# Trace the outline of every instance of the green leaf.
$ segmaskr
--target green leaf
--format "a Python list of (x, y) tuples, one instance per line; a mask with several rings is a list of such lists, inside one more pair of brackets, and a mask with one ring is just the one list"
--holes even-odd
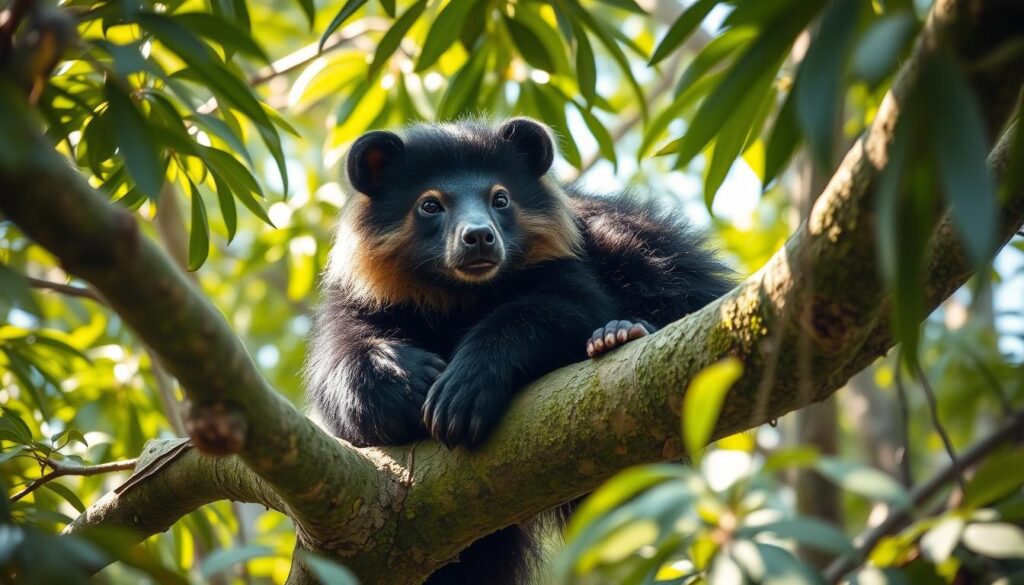
[(424, 71), (434, 64), (452, 44), (458, 36), (469, 12), (477, 0), (451, 0), (437, 16), (428, 32), (416, 64), (415, 71), (420, 72)]
[(796, 6), (786, 18), (772, 26), (753, 42), (728, 71), (720, 84), (705, 98), (692, 118), (691, 124), (678, 147), (679, 153), (676, 168), (683, 167), (710, 142), (756, 81), (762, 78), (766, 71), (776, 71), (787, 54), (796, 37), (803, 29), (814, 12), (814, 1)]
[(773, 182), (785, 168), (795, 152), (800, 142), (801, 136), (796, 117), (796, 93), (791, 89), (778, 112), (766, 147), (765, 164), (765, 173), (762, 185), (767, 186)]
[(1006, 523), (973, 523), (965, 527), (961, 541), (966, 547), (977, 553), (990, 558), (1001, 559), (1024, 559), (1024, 530), (1015, 525)]
[(576, 51), (575, 60), (576, 72), (580, 91), (588, 103), (592, 103), (596, 93), (596, 83), (597, 77), (595, 56), (586, 32), (573, 21), (574, 37), (576, 41)]
[(188, 255), (188, 271), (198, 270), (206, 260), (209, 252), (209, 228), (205, 205), (199, 192), (195, 185), (189, 180), (191, 209), (191, 222)]
[(658, 45), (650, 59), (648, 65), (652, 66), (662, 61), (680, 46), (698, 27), (711, 10), (718, 4), (721, 0), (699, 0), (687, 8), (674, 22)]
[(242, 190), (254, 193), (264, 198), (262, 189), (249, 170), (230, 154), (222, 150), (210, 147), (203, 147), (200, 152), (201, 156), (211, 171), (217, 172), (235, 191)]
[(679, 95), (701, 79), (723, 61), (741, 51), (753, 41), (758, 35), (757, 29), (750, 27), (740, 27), (742, 28), (731, 29), (714, 38), (697, 54), (684, 71), (675, 87), (675, 96)]
[[(719, 83), (724, 75), (723, 71), (705, 76), (674, 98), (673, 102), (652, 119), (646, 127), (642, 142), (638, 152), (638, 160), (646, 156), (657, 142), (667, 130), (672, 121), (683, 116), (690, 106)], [(667, 145), (655, 153), (660, 156), (677, 152), (680, 140), (675, 140), (671, 145)]]
[(827, 457), (822, 457), (814, 467), (824, 476), (844, 490), (875, 500), (883, 501), (901, 507), (907, 507), (911, 504), (909, 497), (902, 485), (889, 475), (879, 470), (866, 465)]
[(693, 378), (683, 397), (682, 424), (682, 431), (686, 453), (696, 463), (699, 459), (699, 455), (711, 437), (726, 395), (731, 387), (741, 377), (743, 366), (739, 360), (731, 357), (722, 360), (705, 368)]
[(85, 513), (86, 507), (73, 491), (60, 483), (53, 481), (43, 484), (43, 487), (55, 493), (67, 502), (80, 513)]
[(318, 51), (322, 52), (327, 41), (332, 34), (343, 24), (360, 8), (368, 1), (366, 0), (348, 0), (329, 24), (322, 36), (319, 43)]
[(757, 134), (774, 99), (772, 84), (775, 72), (771, 73), (754, 85), (740, 103), (735, 111), (721, 128), (715, 141), (710, 161), (706, 168), (704, 197), (707, 208), (711, 210), (715, 195), (725, 179), (733, 163), (747, 144), (751, 132)]
[(513, 18), (505, 16), (503, 20), (519, 52), (527, 63), (534, 68), (550, 72), (554, 71), (554, 62), (540, 37), (529, 27)]
[(572, 540), (583, 534), (592, 523), (642, 492), (662, 482), (681, 479), (691, 472), (678, 465), (670, 464), (655, 464), (630, 468), (618, 474), (608, 481), (597, 491), (585, 499), (580, 507), (574, 514), (566, 533), (566, 540)]
[(422, 14), (427, 4), (427, 0), (418, 0), (391, 26), (378, 44), (371, 64), (368, 70), (368, 78), (373, 79), (395, 52), (408, 31)]
[[(1, 452), (0, 453), (0, 464), (1, 464), (16, 457), (24, 452), (28, 449), (26, 445), (16, 445)], [(8, 440), (2, 433), (3, 428), (0, 428), (0, 440)], [(0, 559), (2, 559), (2, 545), (0, 545)]]
[(801, 446), (786, 447), (773, 451), (766, 457), (764, 465), (764, 470), (768, 472), (774, 472), (792, 468), (804, 468), (813, 466), (817, 462), (820, 457), (820, 452), (816, 447), (808, 445), (799, 445)]
[[(272, 548), (259, 545), (249, 545), (233, 548), (215, 550), (202, 561), (201, 572), (203, 579), (208, 581), (215, 575), (235, 565), (257, 558), (273, 557), (275, 554)], [(327, 584), (332, 581), (323, 581)]]
[(232, 130), (228, 123), (214, 115), (200, 113), (193, 115), (187, 116), (186, 119), (195, 124), (201, 126), (204, 130), (222, 140), (230, 147), (232, 151), (242, 156), (251, 166), (252, 162), (251, 156), (241, 137)]
[(875, 196), (878, 215), (876, 232), (880, 271), (888, 287), (894, 294), (893, 331), (902, 344), (900, 357), (909, 364), (916, 363), (921, 321), (925, 318), (920, 290), (924, 279), (924, 257), (928, 239), (936, 220), (930, 185), (932, 170), (926, 167), (916, 154), (921, 132), (921, 100), (912, 94), (897, 123), (889, 152), (888, 162), (880, 174)]
[(951, 207), (952, 217), (969, 256), (977, 270), (987, 264), (995, 250), (997, 227), (997, 206), (994, 181), (989, 173), (986, 162), (988, 147), (984, 119), (977, 101), (966, 81), (950, 60), (939, 56), (927, 69), (923, 85), (931, 100), (930, 118), (925, 125), (935, 134), (929, 142), (934, 149), (938, 171), (946, 198)]
[(456, 74), (452, 77), (437, 109), (437, 117), (441, 120), (447, 120), (454, 119), (470, 108), (475, 102), (488, 60), (488, 51), (482, 46), (478, 51), (474, 52), (470, 58)]
[(897, 69), (901, 57), (906, 51), (914, 38), (918, 23), (913, 14), (908, 11), (887, 16), (875, 21), (858, 42), (851, 61), (851, 73), (854, 78), (862, 80), (873, 90)]
[(614, 170), (617, 170), (617, 157), (613, 138), (604, 125), (594, 114), (583, 105), (573, 101), (589, 130), (594, 137), (598, 144), (599, 151), (604, 158), (612, 162)]
[(780, 520), (770, 523), (753, 526), (747, 526), (741, 529), (740, 535), (748, 537), (766, 533), (771, 534), (779, 538), (793, 540), (801, 545), (837, 555), (846, 555), (856, 551), (848, 539), (839, 529), (819, 519), (807, 517)]
[(297, 0), (300, 7), (308, 23), (311, 30), (313, 29), (315, 25), (316, 9), (314, 0)]
[(775, 545), (759, 542), (739, 541), (734, 542), (730, 552), (732, 558), (742, 569), (747, 579), (739, 581), (770, 585), (825, 585), (824, 578), (787, 550)]
[(647, 107), (645, 93), (633, 74), (629, 60), (617, 43), (614, 35), (603, 22), (598, 20), (579, 4), (578, 0), (566, 0), (562, 5), (567, 6), (569, 10), (582, 25), (593, 32), (620, 68), (637, 97), (637, 104), (640, 108), (642, 117), (646, 119), (647, 115)]
[(380, 3), (382, 7), (385, 12), (390, 18), (394, 18), (396, 14), (396, 0), (381, 0)]
[(1020, 489), (1024, 484), (1024, 449), (1015, 447), (992, 455), (981, 464), (967, 483), (962, 507), (969, 509), (977, 508), (988, 505)]
[(794, 89), (797, 93), (797, 117), (812, 153), (822, 169), (832, 169), (837, 114), (842, 96), (842, 78), (857, 22), (860, 0), (833, 0), (825, 11), (815, 38), (801, 64), (800, 82)]
[[(9, 408), (0, 407), (0, 431), (6, 431), (8, 436), (16, 438), (14, 439), (23, 444), (29, 444), (32, 440), (32, 433), (30, 429), (17, 412)], [(5, 440), (9, 440), (5, 436)]]
[(199, 12), (175, 13), (171, 17), (204, 37), (218, 44), (227, 51), (234, 51), (254, 57), (270, 65), (270, 59), (260, 45), (255, 42), (249, 33), (231, 22), (212, 14)]
[(0, 298), (9, 301), (13, 301), (13, 304), (22, 310), (35, 315), (41, 315), (41, 311), (33, 296), (27, 279), (21, 274), (11, 270), (4, 265), (0, 263)]
[(556, 135), (561, 138), (558, 142), (561, 147), (562, 154), (569, 163), (578, 169), (582, 164), (582, 157), (569, 131), (568, 123), (566, 115), (567, 97), (556, 91), (546, 84), (528, 83), (523, 89), (530, 88), (536, 99), (536, 104), (542, 118), (552, 129)]
[(119, 152), (131, 177), (142, 191), (152, 199), (157, 199), (164, 183), (165, 170), (158, 147), (149, 132), (147, 122), (131, 98), (120, 89), (112, 80), (108, 79), (104, 86), (104, 90), (113, 123), (113, 129)]
[(224, 105), (230, 105), (240, 111), (252, 121), (275, 161), (282, 181), (284, 192), (288, 192), (288, 177), (280, 138), (270, 118), (248, 84), (223, 65), (209, 47), (202, 43), (188, 28), (164, 15), (152, 13), (142, 13), (137, 16), (138, 22), (172, 50), (189, 65), (189, 73), (202, 80)]
[(303, 553), (303, 561), (322, 583), (328, 583), (332, 585), (358, 585), (358, 581), (353, 573), (345, 567), (331, 560), (309, 553)]
[(227, 231), (227, 240), (229, 244), (232, 241), (235, 235), (237, 227), (237, 210), (235, 204), (234, 198), (230, 189), (224, 181), (217, 175), (213, 173), (213, 178), (221, 215)]

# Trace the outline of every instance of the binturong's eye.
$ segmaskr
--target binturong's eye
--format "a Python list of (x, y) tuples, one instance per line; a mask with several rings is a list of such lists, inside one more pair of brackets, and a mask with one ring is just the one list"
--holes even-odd
[(437, 200), (432, 198), (428, 198), (421, 203), (420, 208), (424, 213), (429, 214), (435, 214), (439, 213), (444, 210), (441, 205)]
[(494, 208), (504, 208), (508, 207), (510, 203), (507, 191), (503, 189), (499, 189), (495, 191), (495, 192), (492, 204)]

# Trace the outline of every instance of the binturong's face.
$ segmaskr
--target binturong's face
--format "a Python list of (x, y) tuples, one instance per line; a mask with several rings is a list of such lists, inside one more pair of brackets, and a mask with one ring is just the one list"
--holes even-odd
[(575, 253), (579, 236), (559, 187), (544, 178), (553, 161), (554, 147), (547, 128), (529, 119), (513, 119), (497, 127), (474, 122), (416, 126), (406, 129), (402, 137), (386, 131), (373, 131), (358, 139), (350, 151), (347, 163), (348, 180), (360, 194), (358, 217), (350, 219), (361, 245), (353, 253), (366, 256), (359, 263), (376, 265), (359, 277), (383, 279), (391, 289), (401, 288), (393, 281), (398, 273), (410, 276), (421, 285), (446, 288), (471, 286), (491, 282), (510, 271), (528, 264)]

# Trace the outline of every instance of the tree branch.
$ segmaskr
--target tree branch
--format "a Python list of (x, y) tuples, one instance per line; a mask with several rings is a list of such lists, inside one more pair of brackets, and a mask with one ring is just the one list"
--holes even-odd
[[(112, 491), (96, 502), (65, 529), (66, 534), (79, 534), (96, 525), (109, 525), (132, 529), (140, 541), (149, 535), (164, 531), (183, 516), (206, 504), (223, 499), (261, 504), (284, 513), (288, 508), (275, 494), (274, 490), (245, 466), (238, 457), (212, 457), (190, 448), (160, 468), (158, 473), (149, 480), (132, 484), (130, 489)], [(181, 440), (149, 441), (138, 460), (134, 477), (145, 472), (150, 466), (155, 464), (170, 451), (179, 447)]]
[(826, 581), (837, 582), (847, 573), (861, 564), (874, 547), (883, 537), (892, 534), (906, 526), (912, 519), (912, 512), (930, 501), (945, 487), (959, 478), (964, 467), (974, 467), (1006, 442), (1021, 437), (1021, 426), (1024, 421), (1024, 412), (1017, 412), (998, 429), (990, 435), (980, 440), (963, 451), (957, 462), (953, 461), (913, 489), (910, 494), (911, 507), (891, 510), (887, 517), (876, 526), (858, 536), (854, 541), (858, 544), (856, 554), (836, 559), (825, 572)]
[[(134, 216), (110, 203), (90, 187), (74, 167), (50, 147), (35, 127), (24, 103), (13, 99), (8, 88), (0, 86), (0, 102), (5, 110), (0, 130), (20, 148), (0, 150), (0, 176), (5, 186), (0, 195), (0, 209), (30, 237), (56, 255), (67, 271), (91, 283), (107, 302), (162, 360), (168, 371), (178, 379), (193, 405), (189, 420), (197, 446), (218, 454), (239, 452), (249, 466), (272, 484), (299, 523), (336, 527), (354, 513), (375, 515), (375, 511), (360, 503), (377, 499), (376, 467), (373, 461), (320, 430), (267, 384), (222, 316), (154, 243), (141, 234)], [(330, 485), (334, 510), (324, 513), (324, 489)]]
[(113, 472), (130, 470), (134, 468), (138, 459), (129, 459), (131, 460), (118, 461), (88, 466), (69, 466), (50, 461), (46, 463), (53, 469), (27, 485), (24, 489), (13, 495), (9, 500), (16, 502), (45, 484), (57, 478), (67, 476), (90, 476)]
[(32, 288), (51, 290), (68, 296), (72, 296), (90, 299), (102, 303), (105, 301), (92, 289), (85, 287), (80, 287), (27, 276), (26, 280)]

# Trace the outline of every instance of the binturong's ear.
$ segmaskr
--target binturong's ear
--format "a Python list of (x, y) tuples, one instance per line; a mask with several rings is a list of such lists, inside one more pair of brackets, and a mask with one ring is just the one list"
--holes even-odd
[(388, 169), (404, 151), (405, 146), (400, 137), (393, 133), (385, 131), (371, 131), (358, 138), (350, 149), (347, 160), (347, 172), (350, 183), (357, 191), (370, 196), (374, 195), (379, 189), (383, 182)]
[(530, 168), (538, 177), (545, 174), (550, 168), (554, 159), (554, 145), (550, 133), (544, 125), (529, 118), (513, 118), (501, 126), (498, 132), (500, 137), (513, 145), (520, 154), (524, 155)]

